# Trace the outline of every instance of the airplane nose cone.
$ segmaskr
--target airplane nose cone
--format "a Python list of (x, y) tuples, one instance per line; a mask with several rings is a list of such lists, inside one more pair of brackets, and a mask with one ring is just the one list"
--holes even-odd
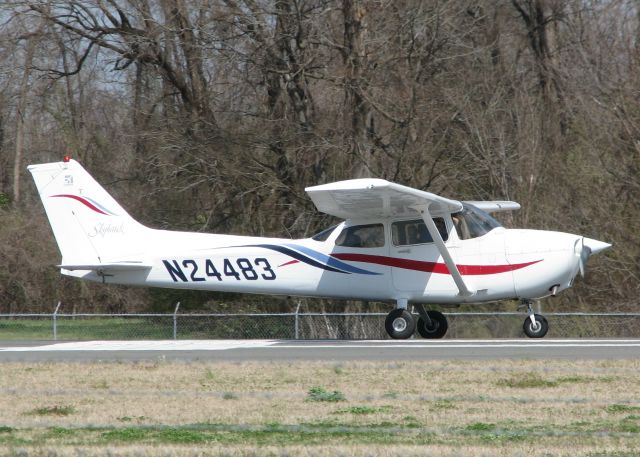
[(589, 248), (591, 254), (596, 254), (602, 251), (611, 247), (612, 245), (608, 243), (597, 240), (584, 237), (583, 242), (584, 246)]

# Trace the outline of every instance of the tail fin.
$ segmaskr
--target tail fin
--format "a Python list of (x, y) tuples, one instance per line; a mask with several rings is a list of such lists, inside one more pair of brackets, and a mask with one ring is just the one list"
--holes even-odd
[(70, 270), (78, 269), (95, 270), (102, 265), (134, 265), (142, 262), (144, 233), (150, 230), (140, 224), (129, 215), (104, 188), (100, 186), (82, 166), (73, 159), (65, 162), (31, 165), (27, 168), (32, 174), (62, 256), (62, 268)]

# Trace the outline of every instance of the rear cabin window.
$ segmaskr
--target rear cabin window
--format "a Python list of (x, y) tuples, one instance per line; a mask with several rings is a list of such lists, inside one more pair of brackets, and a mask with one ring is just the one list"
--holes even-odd
[[(422, 219), (394, 222), (391, 227), (392, 231), (392, 241), (395, 246), (414, 245), (434, 242), (423, 220)], [(444, 242), (448, 239), (448, 233), (446, 228), (446, 224), (443, 218), (432, 218)]]
[(384, 232), (384, 228), (383, 224), (369, 224), (367, 225), (357, 225), (344, 228), (336, 240), (335, 244), (338, 246), (358, 248), (369, 248), (384, 247), (385, 243)]

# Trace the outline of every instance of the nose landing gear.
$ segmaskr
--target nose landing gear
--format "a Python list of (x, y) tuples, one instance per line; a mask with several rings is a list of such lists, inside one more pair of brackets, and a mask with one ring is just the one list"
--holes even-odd
[(528, 316), (525, 320), (523, 326), (524, 333), (531, 338), (543, 338), (547, 334), (548, 330), (548, 323), (545, 317), (539, 314), (534, 313), (531, 305), (533, 304), (528, 300), (524, 300), (522, 305), (527, 307), (527, 314)]

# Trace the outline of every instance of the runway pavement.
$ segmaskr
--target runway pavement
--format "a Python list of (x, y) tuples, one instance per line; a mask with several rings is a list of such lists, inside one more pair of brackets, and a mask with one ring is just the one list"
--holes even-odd
[(428, 340), (416, 339), (399, 341), (392, 340), (372, 341), (353, 340), (349, 341), (322, 340), (318, 341), (296, 340), (195, 340), (49, 342), (37, 341), (0, 342), (0, 362), (17, 361), (29, 362), (34, 361), (130, 361), (162, 359), (192, 361), (273, 361), (286, 360), (336, 361), (374, 360), (379, 361), (465, 359), (471, 360), (494, 359), (565, 359), (569, 360), (628, 359), (640, 359), (640, 339), (554, 339), (532, 340), (528, 339), (458, 340)]

